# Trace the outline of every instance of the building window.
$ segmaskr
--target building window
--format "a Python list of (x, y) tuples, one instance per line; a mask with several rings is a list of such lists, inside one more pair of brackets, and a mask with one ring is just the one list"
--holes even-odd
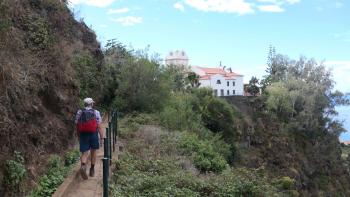
[(230, 93), (228, 89), (227, 91), (227, 95), (230, 95)]
[(233, 86), (235, 86), (235, 81), (232, 82)]
[(227, 86), (229, 86), (229, 81), (227, 81)]
[(221, 84), (221, 81), (219, 80), (217, 80), (217, 84)]
[(224, 91), (225, 90), (221, 89), (221, 95), (219, 96), (224, 96)]
[(214, 89), (214, 96), (218, 96), (218, 90), (216, 89)]
[(235, 90), (233, 90), (233, 95), (235, 95)]

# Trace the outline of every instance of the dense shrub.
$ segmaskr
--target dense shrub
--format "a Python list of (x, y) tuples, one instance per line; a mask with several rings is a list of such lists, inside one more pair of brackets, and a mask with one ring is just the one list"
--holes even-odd
[(101, 96), (103, 88), (104, 82), (104, 77), (102, 72), (98, 69), (97, 65), (97, 61), (91, 57), (92, 56), (82, 54), (75, 57), (75, 58), (73, 62), (74, 69), (75, 67), (77, 81), (79, 88), (80, 92), (79, 93), (80, 98), (91, 97), (97, 98)]
[(181, 167), (176, 162), (169, 160), (143, 160), (138, 157), (135, 157), (129, 154), (124, 154), (117, 163), (118, 169), (114, 174), (113, 181), (116, 183), (111, 185), (111, 188), (113, 196), (136, 196), (140, 197), (153, 196), (200, 196), (199, 192), (202, 185), (202, 181), (188, 173), (181, 170)]
[(211, 194), (210, 196), (235, 196), (239, 197), (244, 196), (256, 197), (265, 196), (279, 196), (277, 189), (270, 184), (265, 176), (265, 172), (260, 169), (255, 170), (253, 169), (240, 168), (238, 169), (232, 169), (224, 171), (220, 176), (214, 177), (210, 180)]
[(178, 93), (176, 94), (174, 93), (170, 100), (168, 105), (162, 110), (160, 114), (160, 118), (162, 126), (172, 130), (194, 130), (202, 128), (201, 123), (200, 116), (199, 114), (194, 112), (192, 108), (193, 108), (191, 104), (193, 98), (192, 96), (188, 94)]
[[(117, 163), (110, 186), (112, 196), (128, 196), (132, 197), (163, 196), (195, 197), (204, 196), (235, 196), (239, 197), (243, 196), (262, 197), (279, 196), (277, 189), (270, 184), (265, 176), (266, 172), (261, 169), (257, 170), (251, 169), (228, 169), (219, 174), (213, 174), (203, 179), (201, 175), (197, 176), (196, 173), (190, 170), (184, 170), (182, 164), (183, 156), (181, 160), (179, 156), (166, 154), (155, 157), (143, 157), (128, 151), (134, 149), (132, 146), (137, 146), (141, 149), (146, 149), (145, 152), (154, 151), (154, 145), (145, 144), (141, 145), (139, 139), (129, 139), (128, 146), (129, 150), (123, 153)], [(197, 137), (187, 134), (187, 140), (182, 142), (183, 152), (188, 154), (196, 150), (201, 151), (202, 146), (211, 149), (209, 143), (204, 145), (200, 141)], [(181, 139), (174, 138), (174, 134), (180, 132), (172, 132), (170, 133), (164, 132), (163, 135), (168, 136), (166, 140), (159, 144), (161, 149), (167, 149), (166, 146), (172, 147), (172, 153), (176, 152), (176, 144), (180, 143)], [(186, 135), (182, 132), (181, 135)], [(202, 158), (204, 161), (206, 158)]]
[(295, 189), (295, 180), (289, 177), (283, 177), (275, 181), (275, 184), (281, 188), (282, 189), (286, 190)]
[(235, 120), (238, 118), (232, 106), (224, 100), (220, 98), (213, 96), (211, 89), (203, 88), (198, 89), (192, 90), (195, 99), (192, 100), (193, 110), (197, 113), (201, 115), (202, 122), (206, 127), (212, 131), (217, 133), (221, 133), (228, 142), (235, 136)]
[(27, 36), (27, 45), (30, 49), (35, 51), (47, 49), (53, 43), (53, 39), (52, 34), (49, 29), (47, 22), (43, 18), (35, 16), (32, 16), (27, 19), (25, 29), (28, 35)]
[(14, 159), (12, 160), (7, 160), (6, 163), (5, 175), (4, 179), (5, 187), (9, 190), (15, 192), (19, 192), (21, 184), (25, 178), (27, 174), (26, 169), (24, 163), (24, 159), (20, 152), (15, 151), (14, 154)]
[(80, 153), (78, 149), (74, 149), (74, 150), (69, 152), (65, 155), (64, 160), (65, 166), (70, 166), (76, 163), (79, 159)]
[(182, 137), (179, 142), (179, 146), (180, 150), (182, 150), (185, 155), (192, 156), (194, 161), (195, 166), (200, 170), (203, 171), (207, 171), (220, 172), (222, 171), (228, 166), (226, 161), (224, 157), (220, 154), (214, 150), (213, 146), (211, 145), (210, 141), (204, 140), (200, 140), (197, 135), (189, 133), (183, 133)]
[(160, 111), (165, 105), (170, 95), (170, 84), (163, 72), (164, 67), (160, 63), (159, 59), (150, 57), (147, 50), (142, 50), (134, 52), (127, 51), (124, 46), (117, 43), (107, 45), (106, 53), (107, 64), (115, 69), (116, 73), (116, 80), (119, 86), (115, 87), (115, 92), (118, 99), (114, 100), (114, 105), (118, 107), (118, 109), (124, 112), (131, 112), (135, 111), (144, 112), (151, 112)]
[(211, 130), (215, 132), (222, 132), (226, 139), (227, 138), (232, 139), (233, 136), (234, 138), (234, 112), (232, 106), (231, 106), (225, 101), (217, 98), (213, 98), (208, 102), (206, 113), (203, 114), (203, 121), (207, 127)]

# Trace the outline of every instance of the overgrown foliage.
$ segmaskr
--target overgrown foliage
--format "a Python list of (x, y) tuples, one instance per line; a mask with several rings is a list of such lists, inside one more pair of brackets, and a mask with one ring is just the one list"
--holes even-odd
[(35, 51), (43, 50), (48, 48), (52, 43), (53, 41), (52, 33), (50, 31), (46, 21), (42, 18), (37, 16), (31, 16), (26, 19), (26, 24), (25, 28), (27, 35), (27, 39), (26, 43), (28, 48), (30, 48)]
[(124, 46), (112, 40), (107, 46), (105, 51), (106, 57), (106, 64), (115, 70), (116, 75), (112, 76), (118, 87), (114, 87), (116, 96), (119, 98), (114, 101), (115, 106), (122, 111), (127, 112), (137, 111), (150, 112), (159, 111), (165, 104), (170, 95), (170, 86), (163, 73), (163, 68), (160, 64), (159, 60), (155, 57), (150, 57), (148, 53), (147, 49), (138, 51), (127, 51)]
[(21, 185), (26, 177), (27, 175), (26, 167), (25, 166), (24, 159), (20, 152), (15, 151), (14, 154), (14, 158), (6, 161), (5, 177), (4, 178), (5, 187), (9, 190), (15, 192), (20, 192)]
[[(227, 161), (225, 159), (219, 152), (216, 151), (212, 145), (210, 140), (200, 140), (197, 135), (188, 133), (183, 133), (182, 137), (178, 143), (179, 148), (185, 155), (193, 157), (195, 167), (203, 172), (211, 171), (214, 172), (221, 172), (228, 167)], [(226, 148), (225, 152), (230, 152), (230, 148), (227, 144), (226, 147), (221, 148)]]
[[(234, 169), (230, 169), (224, 158), (230, 154), (229, 145), (214, 136), (209, 137), (202, 139), (194, 133), (175, 131), (170, 132), (159, 130), (157, 131), (152, 127), (148, 129), (140, 127), (131, 132), (134, 134), (126, 136), (126, 150), (117, 162), (117, 167), (114, 173), (110, 188), (113, 196), (198, 196), (282, 196), (282, 191), (273, 186), (266, 177), (266, 172), (264, 169), (250, 170), (244, 168)], [(203, 173), (198, 174), (196, 168), (204, 172), (208, 173), (209, 171), (220, 172), (211, 174), (207, 176)], [(122, 119), (120, 127), (124, 128), (128, 126), (129, 121), (125, 122)], [(139, 117), (145, 117), (144, 114)], [(144, 122), (145, 125), (150, 122)], [(194, 167), (191, 167), (193, 162)]]
[(335, 107), (338, 104), (343, 104), (347, 103), (341, 92), (332, 92), (334, 84), (331, 73), (322, 63), (317, 63), (315, 60), (302, 57), (297, 61), (291, 60), (287, 57), (279, 54), (275, 54), (275, 50), (271, 50), (269, 55), (268, 74), (264, 79), (266, 83), (265, 89), (266, 101), (266, 105), (271, 114), (281, 121), (293, 126), (293, 130), (303, 131), (310, 133), (314, 133), (326, 131), (337, 136), (343, 131), (339, 123), (331, 118), (336, 114)]
[(98, 96), (98, 93), (103, 93), (104, 85), (104, 73), (98, 69), (96, 60), (90, 56), (86, 54), (82, 54), (75, 57), (73, 64), (75, 68), (77, 80), (80, 92), (79, 96), (82, 98), (90, 97), (94, 96)]
[(256, 96), (260, 91), (259, 85), (257, 84), (259, 84), (259, 80), (255, 77), (253, 76), (250, 80), (248, 85), (246, 86), (246, 90), (244, 91), (246, 91), (252, 95), (252, 96)]
[(64, 180), (64, 179), (68, 174), (72, 168), (73, 166), (79, 158), (79, 151), (75, 149), (66, 154), (63, 162), (60, 157), (57, 155), (52, 155), (49, 160), (47, 171), (40, 179), (37, 187), (29, 197), (37, 197), (50, 196), (56, 191), (59, 186)]

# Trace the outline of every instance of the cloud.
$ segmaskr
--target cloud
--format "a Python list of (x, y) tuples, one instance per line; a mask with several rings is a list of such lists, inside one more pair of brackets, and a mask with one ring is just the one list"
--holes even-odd
[(350, 60), (348, 61), (327, 61), (324, 63), (327, 67), (332, 68), (334, 80), (336, 81), (335, 89), (345, 92), (350, 92), (350, 86), (347, 84), (350, 84), (350, 77), (349, 79), (350, 71)]
[(321, 6), (317, 6), (316, 9), (317, 11), (321, 12), (325, 9)]
[(332, 34), (335, 39), (344, 40), (342, 41), (349, 42), (350, 40), (350, 30), (347, 31), (339, 33), (336, 33)]
[(300, 2), (302, 0), (286, 0), (284, 1), (290, 4), (295, 4)]
[[(231, 13), (235, 13), (241, 15), (253, 13), (257, 10), (264, 12), (273, 12), (278, 13), (286, 11), (283, 7), (289, 5), (293, 5), (297, 3), (301, 2), (301, 0), (254, 0), (256, 1), (250, 0), (251, 1), (245, 0), (183, 0), (185, 4), (196, 9), (207, 12)], [(183, 5), (178, 2), (177, 5), (182, 7), (183, 9)], [(175, 8), (175, 3), (174, 6)]]
[(84, 4), (96, 7), (105, 7), (111, 4), (115, 1), (117, 0), (69, 0), (69, 4), (72, 6), (74, 6), (80, 4)]
[(133, 26), (137, 24), (139, 24), (143, 22), (143, 18), (141, 17), (129, 16), (125, 16), (127, 17), (121, 17), (114, 19), (110, 19), (113, 21), (119, 23), (124, 26)]
[(107, 13), (108, 14), (120, 14), (127, 13), (131, 10), (129, 8), (125, 7), (126, 8), (114, 9), (109, 9)]
[(341, 2), (336, 2), (335, 4), (336, 8), (340, 8), (343, 7), (343, 3)]
[(263, 6), (258, 6), (258, 8), (260, 11), (267, 12), (273, 12), (277, 13), (284, 12), (284, 9), (282, 8), (278, 5), (265, 5)]
[(290, 4), (292, 5), (300, 2), (302, 0), (257, 0), (257, 2), (266, 3), (278, 4), (279, 5), (286, 4)]
[(244, 0), (185, 0), (184, 2), (189, 6), (202, 11), (209, 12), (233, 13), (235, 13), (241, 15), (252, 13), (254, 13), (254, 10), (251, 3), (244, 2), (246, 1)]
[(183, 12), (185, 11), (184, 6), (179, 2), (178, 2), (174, 4), (174, 8), (179, 10)]

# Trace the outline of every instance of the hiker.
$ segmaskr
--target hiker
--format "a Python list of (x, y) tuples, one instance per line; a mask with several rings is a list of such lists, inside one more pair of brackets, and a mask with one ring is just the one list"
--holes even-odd
[[(77, 129), (77, 135), (79, 139), (81, 156), (81, 165), (80, 172), (83, 179), (88, 179), (88, 176), (86, 172), (86, 165), (88, 157), (90, 150), (91, 158), (91, 165), (89, 174), (92, 178), (95, 173), (94, 169), (96, 160), (96, 152), (99, 148), (104, 136), (102, 131), (101, 126), (102, 119), (99, 111), (93, 109), (94, 101), (92, 98), (84, 98), (84, 108), (79, 110), (78, 110), (75, 121)], [(99, 136), (101, 141), (99, 142)]]

